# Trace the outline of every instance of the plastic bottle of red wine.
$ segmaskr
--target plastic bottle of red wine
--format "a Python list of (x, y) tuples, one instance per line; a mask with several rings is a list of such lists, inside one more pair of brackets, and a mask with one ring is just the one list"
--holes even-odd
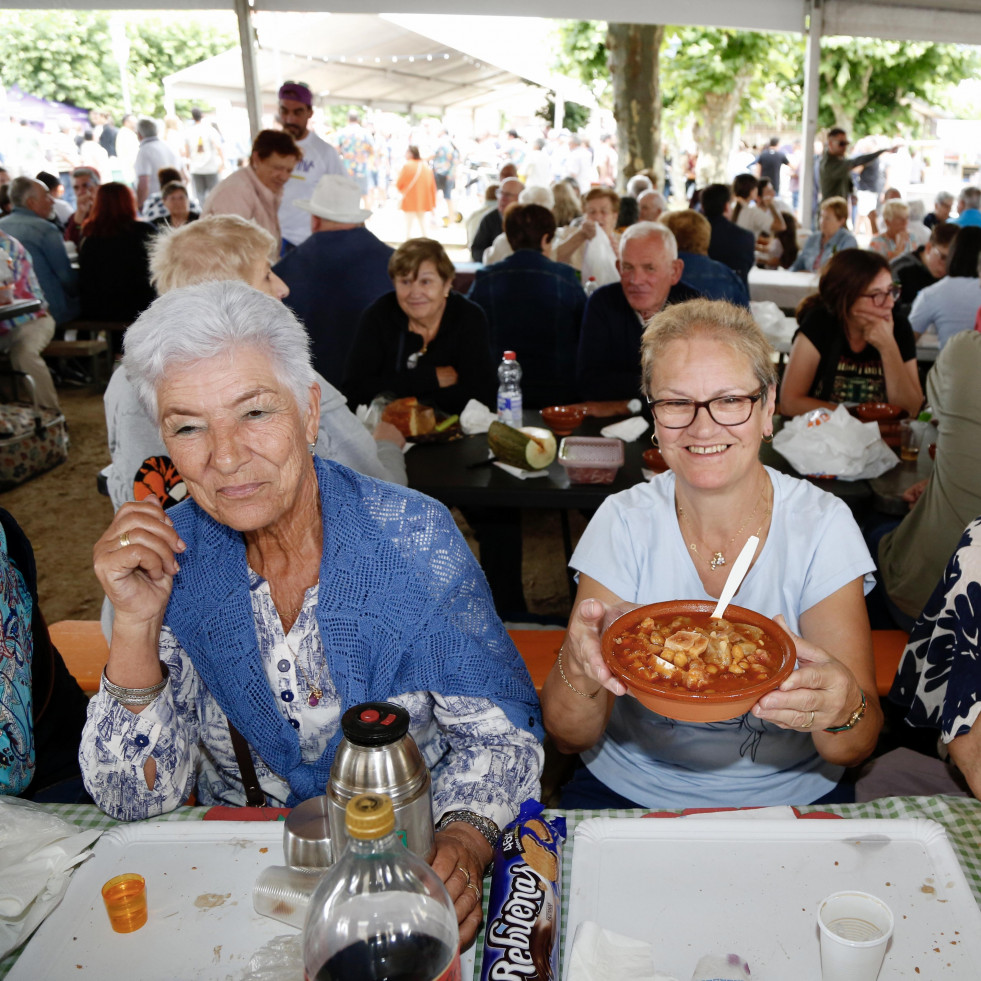
[(380, 794), (362, 794), (351, 799), (346, 806), (346, 825), (349, 842), (341, 856), (324, 875), (311, 899), (303, 934), (305, 981), (460, 981), (459, 935), (454, 907), (442, 882), (424, 860), (407, 850), (395, 831), (395, 817), (391, 798)]

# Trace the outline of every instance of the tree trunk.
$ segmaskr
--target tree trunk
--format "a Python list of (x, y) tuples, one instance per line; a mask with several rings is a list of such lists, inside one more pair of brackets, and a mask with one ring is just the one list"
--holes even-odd
[(613, 87), (613, 111), (617, 124), (617, 146), (619, 158), (618, 186), (622, 189), (626, 180), (641, 170), (652, 167), (662, 178), (658, 185), (663, 187), (662, 161), (660, 133), (661, 106), (658, 85), (659, 50), (663, 39), (664, 27), (660, 25), (609, 23), (607, 37), (608, 61)]
[(697, 170), (697, 184), (701, 188), (710, 183), (728, 183), (727, 172), (729, 159), (732, 149), (736, 117), (748, 86), (749, 77), (737, 76), (732, 91), (707, 93), (700, 117), (693, 126), (693, 135), (699, 150)]

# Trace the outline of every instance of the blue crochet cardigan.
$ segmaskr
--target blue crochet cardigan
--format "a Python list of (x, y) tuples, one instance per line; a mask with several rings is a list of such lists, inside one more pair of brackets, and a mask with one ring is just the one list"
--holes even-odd
[[(541, 735), (540, 707), (528, 672), (494, 610), (486, 580), (444, 506), (416, 492), (360, 475), (340, 465), (315, 458), (324, 531), (317, 616), (325, 657), (344, 710), (363, 701), (380, 700), (411, 691), (486, 697), (498, 705), (514, 725)], [(209, 517), (192, 499), (168, 511), (187, 548), (182, 555), (165, 619), (212, 695), (252, 748), (291, 788), (290, 804), (324, 793), (340, 732), (339, 728), (318, 761), (303, 762), (297, 733), (281, 715), (262, 667), (251, 603), (245, 545), (241, 534)]]

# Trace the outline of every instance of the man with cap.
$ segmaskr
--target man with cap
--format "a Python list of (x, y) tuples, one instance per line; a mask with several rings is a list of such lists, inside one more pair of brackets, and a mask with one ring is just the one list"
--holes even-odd
[(387, 266), (393, 250), (364, 227), (372, 212), (360, 208), (361, 189), (354, 179), (345, 175), (327, 174), (319, 179), (310, 198), (294, 201), (293, 210), (301, 214), (307, 211), (309, 235), (303, 243), (286, 254), (273, 270), (289, 287), (290, 293), (285, 301), (305, 325), (311, 338), (314, 368), (333, 385), (339, 386), (344, 377), (347, 358), (362, 312), (374, 301), (393, 289)]
[(284, 189), (279, 214), (284, 253), (305, 241), (311, 235), (309, 218), (292, 205), (300, 199), (309, 199), (320, 178), (327, 174), (346, 175), (347, 171), (337, 151), (308, 127), (313, 114), (311, 90), (303, 83), (285, 82), (279, 90), (278, 120), (284, 130), (291, 135), (303, 153)]

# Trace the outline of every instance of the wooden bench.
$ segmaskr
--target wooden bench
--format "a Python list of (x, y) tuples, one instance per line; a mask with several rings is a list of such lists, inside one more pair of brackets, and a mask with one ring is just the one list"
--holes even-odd
[[(523, 630), (515, 629), (508, 632), (527, 666), (536, 690), (540, 692), (546, 678), (554, 663), (564, 635), (564, 630)], [(909, 637), (903, 630), (872, 630), (877, 688), (880, 697), (887, 696)]]
[[(104, 380), (106, 384), (111, 376), (112, 366), (112, 357), (110, 347), (106, 340), (100, 339), (93, 340), (52, 340), (41, 354), (45, 357), (60, 362), (66, 359), (90, 359), (90, 373), (96, 381)], [(104, 370), (100, 370), (100, 358), (104, 364)]]

